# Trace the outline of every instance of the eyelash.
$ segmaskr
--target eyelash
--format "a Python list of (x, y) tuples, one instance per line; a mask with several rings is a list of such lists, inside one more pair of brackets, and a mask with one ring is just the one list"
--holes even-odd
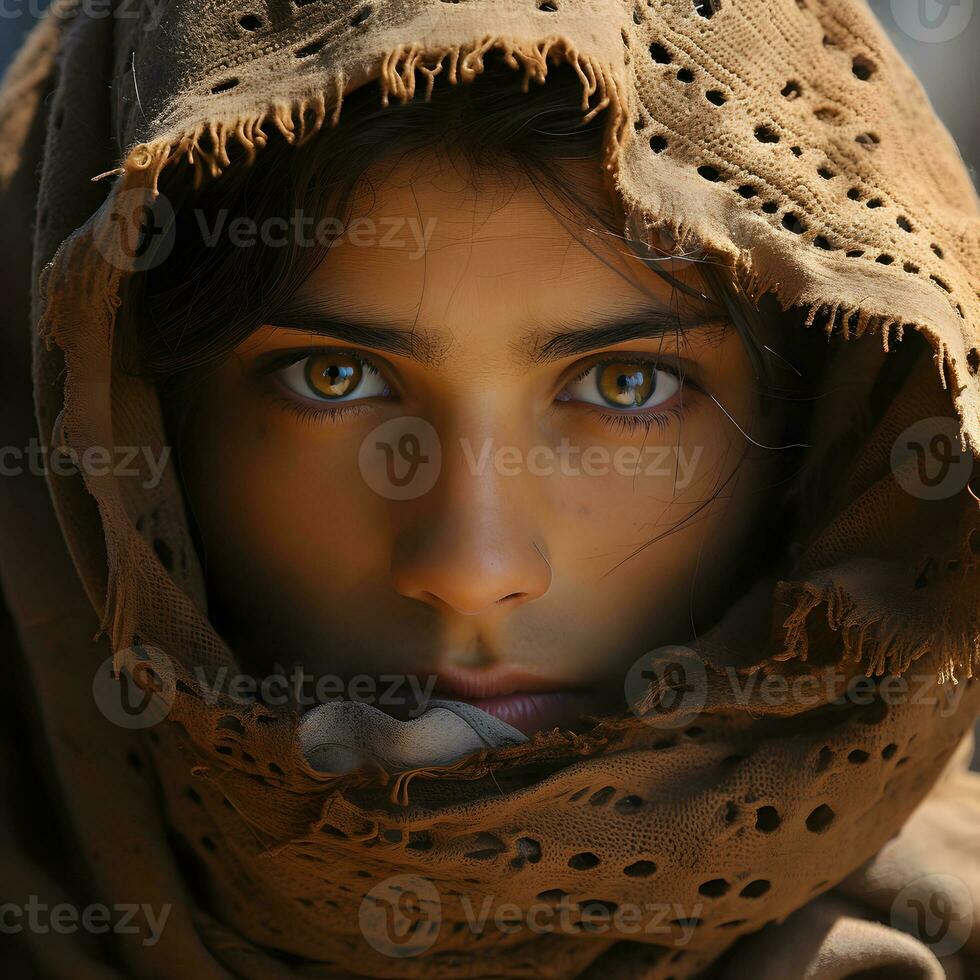
[[(673, 420), (682, 418), (683, 412), (683, 398), (680, 404), (667, 409), (652, 409), (645, 411), (628, 411), (604, 410), (592, 405), (588, 407), (587, 414), (596, 418), (617, 432), (630, 433), (641, 430), (647, 432), (656, 427), (659, 432), (666, 431)], [(305, 403), (277, 391), (272, 399), (276, 405), (294, 414), (300, 421), (311, 424), (326, 423), (336, 424), (372, 409), (363, 399), (334, 405)], [(330, 353), (331, 348), (315, 347), (290, 351), (265, 361), (258, 369), (258, 373), (270, 377), (279, 371), (313, 355)], [(676, 375), (682, 393), (687, 383), (697, 388), (676, 366), (626, 352), (620, 357), (657, 364), (657, 369)], [(585, 377), (590, 371), (609, 360), (609, 353), (592, 359), (563, 383), (562, 390)], [(384, 372), (369, 358), (357, 351), (342, 348), (344, 355), (356, 359), (366, 371), (384, 376)], [(391, 397), (391, 385), (386, 385), (384, 397)]]
[[(683, 418), (683, 392), (687, 384), (696, 389), (698, 385), (687, 377), (686, 373), (677, 366), (661, 362), (658, 358), (625, 352), (620, 356), (617, 351), (617, 360), (653, 363), (657, 369), (673, 374), (679, 383), (680, 404), (666, 409), (655, 408), (644, 411), (617, 411), (613, 409), (604, 410), (594, 405), (589, 405), (587, 414), (598, 419), (616, 432), (631, 433), (641, 430), (646, 433), (655, 428), (660, 432), (666, 431), (674, 420)], [(591, 370), (611, 360), (607, 352), (591, 360), (579, 371), (564, 382), (562, 390), (584, 378)]]
[[(316, 403), (311, 395), (309, 403), (299, 402), (295, 394), (290, 397), (277, 388), (273, 393), (273, 404), (292, 413), (302, 422), (312, 424), (335, 424), (370, 410), (370, 405), (363, 403), (367, 400), (356, 400), (332, 405), (326, 402)], [(278, 372), (311, 356), (331, 353), (333, 349), (314, 346), (309, 348), (289, 351), (264, 361), (258, 368), (257, 373), (269, 379)], [(386, 376), (374, 362), (360, 352), (339, 348), (344, 355), (358, 361), (364, 370), (376, 375)], [(391, 389), (386, 380), (385, 397), (390, 397)]]

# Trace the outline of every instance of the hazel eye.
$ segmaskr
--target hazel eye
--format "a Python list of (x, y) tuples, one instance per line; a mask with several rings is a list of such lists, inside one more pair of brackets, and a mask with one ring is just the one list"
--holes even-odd
[(310, 355), (294, 362), (276, 373), (281, 382), (290, 390), (303, 397), (335, 402), (387, 395), (387, 386), (379, 371), (372, 365), (356, 356), (342, 352), (327, 351)]
[(566, 387), (567, 399), (626, 410), (651, 407), (667, 401), (680, 390), (680, 380), (674, 373), (657, 367), (653, 361), (607, 361), (595, 365)]

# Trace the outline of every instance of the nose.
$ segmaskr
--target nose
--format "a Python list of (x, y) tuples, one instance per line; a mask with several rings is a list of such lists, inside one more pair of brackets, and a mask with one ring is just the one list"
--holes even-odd
[(454, 479), (444, 470), (437, 488), (430, 492), (420, 512), (413, 514), (397, 536), (391, 568), (392, 585), (399, 593), (442, 610), (450, 610), (460, 615), (475, 616), (500, 608), (514, 608), (544, 596), (551, 585), (552, 568), (539, 541), (542, 537), (519, 505), (527, 499), (518, 485), (504, 486), (509, 478), (494, 478), (485, 474)]

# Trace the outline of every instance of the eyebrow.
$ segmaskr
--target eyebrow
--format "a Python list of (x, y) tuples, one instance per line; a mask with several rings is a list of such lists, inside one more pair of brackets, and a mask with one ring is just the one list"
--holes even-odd
[(709, 330), (724, 331), (728, 321), (718, 317), (686, 318), (676, 312), (657, 309), (645, 314), (636, 315), (591, 327), (562, 331), (555, 331), (529, 338), (524, 355), (530, 364), (538, 364), (585, 354), (608, 347), (639, 339), (658, 339), (672, 334), (678, 337)]
[(335, 317), (297, 309), (293, 311), (285, 311), (267, 321), (270, 326), (304, 332), (310, 332), (326, 337), (347, 342), (359, 347), (365, 347), (398, 355), (429, 365), (437, 363), (441, 356), (438, 345), (419, 331), (357, 324)]
[[(728, 324), (727, 320), (718, 316), (686, 317), (675, 310), (657, 306), (642, 312), (592, 326), (567, 330), (536, 331), (515, 342), (512, 347), (527, 365), (538, 365), (588, 353), (634, 340), (661, 338), (672, 334), (678, 336), (705, 332), (710, 329), (723, 331)], [(437, 343), (423, 331), (358, 324), (321, 312), (311, 304), (287, 308), (267, 322), (270, 326), (307, 332), (404, 357), (432, 366), (444, 358), (448, 345)]]

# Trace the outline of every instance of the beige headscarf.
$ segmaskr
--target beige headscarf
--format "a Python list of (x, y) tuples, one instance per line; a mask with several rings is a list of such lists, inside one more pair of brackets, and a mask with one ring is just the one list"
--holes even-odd
[[(948, 972), (980, 969), (980, 884), (977, 786), (963, 770), (978, 704), (978, 502), (964, 482), (946, 495), (913, 492), (920, 460), (894, 449), (909, 428), (928, 419), (925, 441), (957, 417), (966, 452), (980, 448), (978, 204), (959, 155), (909, 72), (859, 0), (520, 0), (261, 0), (115, 2), (113, 17), (66, 0), (33, 33), (0, 94), (0, 165), (13, 322), (9, 350), (21, 352), (26, 290), (33, 288), (34, 389), (41, 442), (70, 449), (167, 444), (156, 391), (114, 367), (116, 316), (144, 201), (184, 166), (202, 183), (274, 139), (327, 138), (348, 91), (372, 83), (384, 101), (471, 79), (495, 48), (532, 84), (565, 61), (581, 75), (583, 114), (606, 114), (606, 174), (629, 214), (629, 234), (705, 251), (731, 266), (747, 293), (806, 309), (807, 320), (855, 339), (836, 366), (842, 384), (818, 411), (813, 468), (829, 473), (827, 517), (802, 540), (790, 575), (759, 587), (691, 648), (704, 675), (697, 719), (680, 726), (667, 658), (650, 657), (655, 682), (628, 717), (607, 719), (585, 737), (559, 732), (443, 767), (333, 775), (314, 770), (298, 748), (296, 713), (206, 696), (194, 667), (213, 675), (236, 660), (208, 622), (203, 581), (173, 471), (152, 491), (110, 475), (48, 476), (59, 525), (79, 576), (76, 580), (36, 480), (5, 483), (3, 575), (77, 873), (28, 849), (13, 829), (52, 817), (37, 789), (10, 791), (14, 813), (4, 827), (9, 897), (173, 906), (158, 943), (136, 936), (23, 935), (46, 976), (125, 976), (690, 977), (710, 967), (725, 976), (944, 975), (926, 939), (892, 929), (938, 894), (954, 915)], [(92, 701), (92, 680), (109, 654), (135, 670), (148, 647), (167, 696), (167, 720), (145, 732), (115, 728)], [(493, 907), (571, 906), (571, 924), (550, 931), (469, 929), (469, 918), (489, 898)], [(930, 349), (883, 409), (870, 410), (892, 347), (916, 330)], [(832, 704), (850, 676), (913, 679), (912, 695)], [(37, 201), (31, 271), (16, 221)], [(28, 438), (14, 388), (7, 430)], [(788, 694), (766, 697), (759, 678), (784, 680)], [(100, 643), (80, 583), (107, 631)], [(833, 672), (832, 689), (794, 682)], [(401, 934), (402, 899), (416, 904)]]

